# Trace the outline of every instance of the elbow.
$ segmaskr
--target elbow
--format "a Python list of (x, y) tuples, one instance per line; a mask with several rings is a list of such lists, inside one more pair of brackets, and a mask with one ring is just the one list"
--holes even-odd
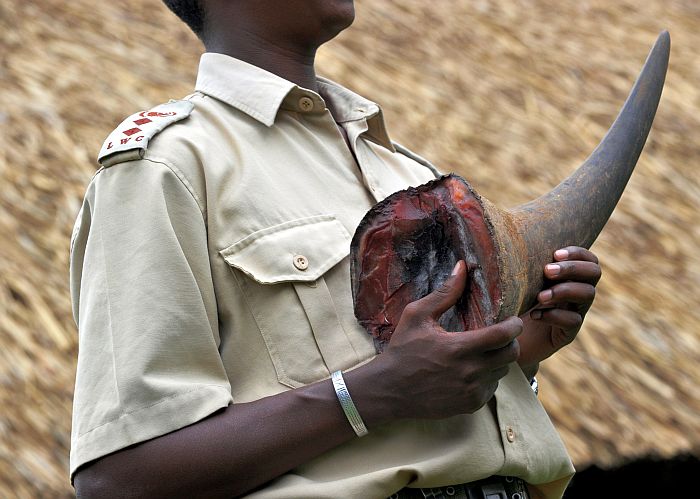
[(186, 487), (174, 480), (164, 479), (163, 474), (147, 466), (134, 466), (134, 462), (124, 462), (118, 453), (100, 459), (78, 469), (74, 477), (73, 483), (77, 499), (114, 499), (143, 498), (156, 499), (163, 498), (172, 499), (193, 497)]
[(122, 498), (154, 496), (146, 492), (148, 488), (145, 483), (141, 483), (136, 475), (129, 480), (123, 474), (111, 469), (102, 462), (98, 461), (76, 471), (73, 482), (77, 499), (108, 499), (117, 497)]
[(112, 484), (110, 479), (105, 473), (101, 473), (88, 466), (77, 471), (74, 477), (73, 484), (78, 499), (108, 498), (114, 496), (116, 488)]

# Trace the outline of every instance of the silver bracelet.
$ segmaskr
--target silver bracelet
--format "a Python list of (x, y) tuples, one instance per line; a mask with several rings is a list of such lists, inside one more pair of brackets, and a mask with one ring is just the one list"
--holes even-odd
[(346, 386), (341, 372), (340, 370), (333, 373), (331, 377), (336, 394), (342, 408), (350, 424), (358, 437), (361, 437), (369, 433), (352, 399)]

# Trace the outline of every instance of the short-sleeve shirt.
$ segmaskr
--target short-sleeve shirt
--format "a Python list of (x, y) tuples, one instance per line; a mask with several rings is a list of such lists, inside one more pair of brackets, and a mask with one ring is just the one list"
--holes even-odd
[[(73, 416), (71, 475), (81, 465), (123, 448), (180, 429), (232, 404), (252, 401), (328, 378), (333, 371), (353, 369), (377, 356), (372, 339), (354, 318), (349, 273), (350, 237), (368, 209), (393, 192), (431, 180), (436, 173), (424, 160), (390, 141), (379, 106), (329, 80), (319, 79), (318, 94), (258, 68), (222, 54), (208, 53), (202, 56), (195, 93), (184, 99), (192, 109), (188, 116), (155, 134), (146, 146), (113, 154), (104, 149), (101, 168), (91, 180), (71, 239), (71, 291), (80, 340)], [(252, 497), (386, 497), (405, 486), (432, 487), (474, 481), (494, 474), (520, 476), (547, 497), (560, 497), (574, 470), (558, 434), (515, 363), (496, 391), (496, 413), (485, 407), (475, 413), (436, 421), (404, 420), (381, 426), (277, 478), (253, 493)], [(350, 147), (337, 128), (344, 128)]]

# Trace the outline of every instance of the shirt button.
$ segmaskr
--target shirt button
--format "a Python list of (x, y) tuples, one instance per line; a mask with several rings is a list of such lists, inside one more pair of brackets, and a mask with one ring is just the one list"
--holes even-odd
[(309, 264), (308, 260), (305, 256), (301, 255), (295, 255), (293, 258), (293, 265), (299, 270), (303, 271), (307, 269)]
[(507, 440), (510, 442), (514, 442), (515, 438), (516, 435), (514, 430), (511, 426), (507, 426), (506, 428), (506, 432)]
[(305, 112), (309, 112), (313, 110), (314, 106), (313, 100), (310, 98), (306, 96), (299, 98), (298, 104), (300, 109)]

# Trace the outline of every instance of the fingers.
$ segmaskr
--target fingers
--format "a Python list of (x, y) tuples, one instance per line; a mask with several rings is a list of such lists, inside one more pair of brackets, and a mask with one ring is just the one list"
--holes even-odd
[(595, 297), (595, 289), (593, 285), (580, 282), (567, 282), (557, 284), (551, 288), (543, 291), (538, 294), (539, 307), (530, 313), (530, 317), (566, 331), (578, 331), (583, 321), (584, 316), (590, 307)]
[(511, 317), (499, 323), (480, 329), (461, 333), (468, 339), (469, 347), (481, 351), (497, 352), (506, 350), (517, 355), (519, 348), (515, 339), (523, 332), (523, 323), (521, 319), (517, 317)]
[(506, 376), (509, 372), (509, 366), (507, 365), (503, 365), (503, 366), (493, 369), (492, 368), (491, 375), (493, 380), (497, 382), (499, 380)]
[[(491, 371), (494, 373), (501, 373), (502, 369), (511, 363), (517, 361), (520, 355), (520, 343), (516, 340), (514, 340), (505, 346), (498, 349), (485, 352), (484, 356), (491, 367)], [(498, 378), (507, 375), (507, 368), (506, 371), (499, 375)]]
[(601, 276), (601, 269), (598, 264), (590, 261), (577, 260), (571, 261), (558, 261), (554, 263), (547, 264), (544, 270), (544, 274), (546, 278), (557, 281), (566, 280), (578, 281), (592, 284), (596, 284), (599, 280)]
[(455, 266), (450, 277), (442, 285), (426, 296), (407, 305), (404, 311), (409, 317), (420, 320), (429, 317), (436, 320), (459, 300), (464, 290), (466, 283), (466, 266), (463, 260), (459, 260)]
[(583, 282), (568, 281), (556, 284), (550, 288), (540, 292), (537, 297), (540, 306), (545, 307), (551, 307), (559, 304), (570, 303), (580, 305), (590, 305), (593, 301), (595, 297), (596, 289), (594, 285)]
[(544, 273), (547, 278), (551, 280), (572, 280), (591, 283), (595, 285), (601, 277), (601, 269), (599, 265), (597, 256), (592, 252), (584, 248), (575, 246), (570, 246), (558, 250), (554, 252), (554, 263), (546, 265)]
[(541, 321), (566, 331), (577, 331), (581, 326), (583, 321), (583, 317), (579, 312), (560, 308), (551, 308), (553, 309), (539, 310), (534, 310), (531, 314), (533, 318)]
[(592, 252), (584, 248), (575, 246), (571, 246), (554, 251), (554, 257), (556, 261), (575, 260), (588, 261), (597, 264), (599, 263), (596, 255)]
[(546, 278), (555, 281), (561, 281), (551, 287), (540, 292), (537, 297), (538, 301), (538, 307), (529, 314), (532, 319), (544, 322), (562, 330), (575, 333), (580, 327), (584, 316), (592, 304), (595, 297), (595, 287), (601, 276), (601, 271), (596, 255), (584, 248), (574, 246), (570, 246), (554, 252), (555, 263), (545, 265), (544, 274)]

